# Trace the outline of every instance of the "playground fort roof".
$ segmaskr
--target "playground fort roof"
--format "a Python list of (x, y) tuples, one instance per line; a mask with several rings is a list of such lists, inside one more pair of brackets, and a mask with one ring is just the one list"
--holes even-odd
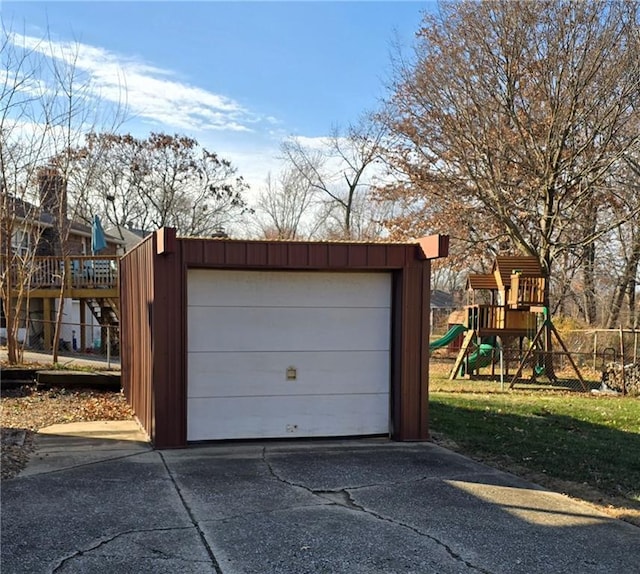
[(539, 261), (536, 257), (528, 256), (497, 256), (492, 268), (492, 274), (497, 270), (501, 279), (502, 285), (506, 288), (510, 288), (511, 284), (511, 274), (517, 271), (524, 277), (542, 277), (542, 272)]
[(481, 290), (479, 289), (498, 290), (498, 285), (495, 276), (491, 274), (473, 274), (468, 276), (466, 289)]

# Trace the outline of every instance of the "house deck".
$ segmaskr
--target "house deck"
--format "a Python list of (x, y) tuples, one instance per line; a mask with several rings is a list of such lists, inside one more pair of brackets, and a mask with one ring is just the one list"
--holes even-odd
[(114, 297), (118, 297), (118, 256), (99, 255), (97, 256), (77, 256), (65, 257), (49, 256), (33, 258), (33, 264), (28, 283), (30, 296), (40, 298), (59, 297), (62, 288), (64, 297), (80, 299)]
[[(86, 305), (80, 305), (80, 323), (85, 325), (87, 306), (103, 327), (116, 326), (119, 322), (119, 274), (118, 267), (119, 257), (114, 255), (80, 256), (75, 255), (67, 257), (57, 256), (29, 256), (28, 261), (24, 261), (11, 272), (11, 283), (14, 289), (24, 289), (28, 294), (30, 300), (41, 300), (44, 317), (51, 317), (55, 304), (55, 300), (61, 297), (79, 300)], [(43, 321), (45, 351), (50, 351), (53, 337), (53, 324), (49, 321)], [(80, 328), (81, 348), (86, 348), (85, 330)]]

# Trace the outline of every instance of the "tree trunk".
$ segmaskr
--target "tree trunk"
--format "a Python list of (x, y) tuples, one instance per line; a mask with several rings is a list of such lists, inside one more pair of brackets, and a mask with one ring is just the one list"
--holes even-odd
[(637, 322), (636, 295), (636, 284), (635, 278), (630, 279), (627, 292), (629, 309), (629, 314), (628, 323), (631, 328), (635, 329), (637, 326), (638, 320)]
[(14, 324), (17, 319), (15, 315), (13, 301), (12, 271), (11, 268), (8, 272), (8, 276), (5, 291), (6, 295), (3, 301), (5, 315), (8, 359), (9, 365), (14, 365), (18, 363), (17, 344), (17, 331)]
[[(13, 294), (14, 287), (13, 282), (15, 278), (16, 270), (14, 269), (12, 248), (11, 243), (11, 227), (3, 220), (2, 239), (2, 253), (5, 264), (7, 267), (3, 269), (5, 276), (2, 292), (3, 305), (5, 317), (5, 325), (7, 344), (8, 361), (10, 365), (14, 365), (18, 362), (16, 330), (14, 324), (17, 319), (14, 311)], [(3, 211), (5, 211), (5, 205), (3, 205)]]
[(52, 361), (54, 364), (58, 362), (58, 358), (60, 339), (61, 329), (64, 307), (64, 292), (66, 281), (66, 265), (63, 265), (60, 292), (58, 298), (58, 308), (56, 312), (56, 316), (54, 334), (52, 348)]
[(614, 297), (607, 321), (607, 329), (613, 329), (618, 320), (624, 299), (625, 293), (625, 286), (620, 284), (616, 288)]
[(545, 249), (541, 258), (543, 263), (542, 267), (545, 278), (544, 305), (545, 310), (543, 318), (546, 323), (544, 333), (544, 340), (543, 347), (544, 353), (543, 357), (545, 374), (550, 381), (554, 381), (556, 378), (553, 360), (553, 345), (552, 341), (551, 316), (550, 312), (551, 308), (550, 280), (552, 263), (550, 250)]
[(629, 323), (634, 325), (636, 316), (635, 301), (635, 293), (636, 281), (635, 281), (640, 263), (640, 232), (634, 239), (631, 254), (625, 263), (625, 267), (622, 275), (616, 287), (607, 324), (607, 328), (611, 329), (615, 328), (619, 321), (620, 312), (624, 301), (625, 294), (629, 295)]
[(596, 251), (595, 242), (584, 247), (583, 272), (584, 294), (584, 318), (588, 325), (594, 325), (597, 320), (597, 310), (595, 294), (595, 259)]

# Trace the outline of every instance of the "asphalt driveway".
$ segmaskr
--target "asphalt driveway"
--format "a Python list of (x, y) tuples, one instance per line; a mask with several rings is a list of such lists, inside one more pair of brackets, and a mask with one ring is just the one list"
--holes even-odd
[(110, 428), (103, 433), (79, 432), (66, 437), (56, 432), (39, 437), (38, 450), (24, 474), (1, 485), (2, 523), (1, 571), (14, 574), (47, 572), (64, 573), (364, 573), (636, 573), (640, 572), (640, 528), (610, 518), (586, 506), (428, 443), (394, 443), (382, 440), (241, 443), (198, 446), (182, 450), (154, 451), (137, 436), (128, 436)]

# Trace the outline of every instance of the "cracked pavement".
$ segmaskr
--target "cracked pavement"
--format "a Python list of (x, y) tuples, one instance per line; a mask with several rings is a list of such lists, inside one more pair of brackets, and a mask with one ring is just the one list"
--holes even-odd
[(428, 443), (394, 443), (383, 440), (273, 442), (202, 445), (180, 450), (153, 451), (147, 444), (53, 436), (39, 438), (38, 451), (23, 475), (2, 483), (2, 542), (0, 569), (13, 573), (218, 573), (380, 573), (499, 574), (640, 572), (640, 529), (604, 516), (590, 507)]

